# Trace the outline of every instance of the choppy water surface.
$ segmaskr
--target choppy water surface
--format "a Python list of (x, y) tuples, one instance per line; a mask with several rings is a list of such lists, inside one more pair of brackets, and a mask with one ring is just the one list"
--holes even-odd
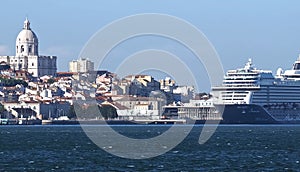
[[(242, 171), (298, 171), (300, 168), (300, 126), (272, 126), (268, 125), (262, 126), (219, 126), (216, 132), (209, 141), (202, 145), (198, 145), (198, 139), (202, 126), (196, 126), (185, 140), (175, 148), (166, 154), (154, 158), (141, 160), (133, 160), (120, 158), (109, 154), (99, 148), (85, 135), (80, 126), (0, 126), (0, 171)], [(117, 126), (113, 128), (126, 136), (137, 138), (143, 138), (157, 135), (167, 130), (169, 126)]]

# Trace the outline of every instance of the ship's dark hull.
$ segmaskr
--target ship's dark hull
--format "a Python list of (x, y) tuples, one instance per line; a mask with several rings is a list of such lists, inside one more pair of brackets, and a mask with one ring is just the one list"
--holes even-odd
[(258, 105), (251, 104), (239, 105), (241, 104), (237, 104), (235, 105), (225, 105), (222, 117), (224, 119), (219, 122), (222, 124), (300, 124), (300, 120), (277, 120), (270, 115), (264, 108)]
[(222, 115), (223, 119), (220, 123), (227, 124), (274, 124), (279, 122), (270, 116), (261, 106), (255, 105), (225, 105), (224, 111)]

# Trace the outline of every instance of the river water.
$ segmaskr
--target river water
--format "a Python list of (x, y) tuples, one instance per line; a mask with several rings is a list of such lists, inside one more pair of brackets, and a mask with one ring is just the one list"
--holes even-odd
[[(198, 143), (199, 135), (203, 126), (199, 125), (194, 127), (191, 132), (184, 141), (167, 153), (154, 158), (138, 160), (121, 158), (110, 154), (104, 151), (93, 143), (85, 134), (79, 125), (67, 126), (50, 126), (0, 126), (0, 171), (298, 171), (300, 167), (300, 125), (220, 125), (215, 133), (205, 144), (201, 145)], [(138, 138), (152, 137), (161, 134), (171, 126), (165, 125), (142, 126), (136, 125), (129, 126), (113, 126), (115, 130), (126, 136)]]

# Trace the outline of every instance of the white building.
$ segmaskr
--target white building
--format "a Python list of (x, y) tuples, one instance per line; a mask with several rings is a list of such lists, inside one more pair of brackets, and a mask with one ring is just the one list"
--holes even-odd
[(159, 81), (160, 83), (160, 89), (166, 92), (170, 92), (173, 93), (173, 89), (176, 87), (175, 83), (176, 82), (169, 77), (167, 77), (164, 79)]
[(35, 117), (39, 119), (50, 119), (57, 118), (61, 116), (66, 116), (69, 112), (70, 107), (70, 103), (68, 102), (58, 102), (52, 103), (48, 102), (30, 101), (27, 101), (23, 102), (4, 102), (2, 103), (5, 109), (6, 110), (11, 114), (17, 118), (28, 118)]
[(23, 28), (21, 31), (18, 35), (16, 41), (16, 55), (14, 56), (0, 56), (0, 63), (4, 62), (9, 65), (12, 69), (19, 70), (23, 70), (29, 72), (34, 77), (38, 77), (46, 75), (50, 75), (54, 76), (55, 75), (57, 70), (56, 61), (57, 57), (55, 56), (40, 56), (38, 53), (38, 39), (36, 35), (31, 29), (29, 20), (27, 18), (25, 19)]
[[(179, 94), (180, 98), (179, 97), (180, 101), (184, 103), (189, 102), (189, 100), (193, 98), (195, 93), (194, 93), (195, 91), (193, 86), (177, 86), (177, 87), (173, 89), (173, 93), (174, 97), (176, 95), (178, 96)], [(177, 97), (176, 99), (178, 99)]]
[(186, 119), (186, 118), (194, 120), (221, 120), (222, 118), (222, 114), (218, 113), (222, 110), (221, 109), (214, 106), (213, 101), (214, 103), (213, 99), (209, 99), (193, 100), (192, 99), (188, 102), (190, 103), (185, 103), (181, 106), (177, 106), (178, 110), (178, 118), (182, 119)]
[(129, 97), (124, 97), (114, 102), (118, 104), (119, 104), (121, 108), (117, 108), (117, 111), (119, 119), (126, 120), (155, 120), (160, 119), (160, 115), (162, 112), (162, 108), (164, 105), (163, 100), (159, 99), (160, 98), (140, 97), (135, 97), (127, 96)]
[(69, 64), (69, 71), (72, 72), (81, 72), (85, 73), (90, 71), (94, 71), (94, 63), (91, 61), (87, 59), (81, 58), (83, 59), (75, 60), (71, 61)]

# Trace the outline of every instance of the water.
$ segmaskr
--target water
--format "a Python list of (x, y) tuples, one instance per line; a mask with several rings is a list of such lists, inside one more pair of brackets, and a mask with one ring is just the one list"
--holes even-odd
[[(300, 167), (300, 125), (284, 126), (272, 126), (268, 125), (264, 126), (242, 126), (219, 126), (216, 132), (209, 141), (202, 145), (198, 145), (198, 139), (202, 126), (196, 126), (185, 140), (175, 148), (166, 154), (151, 159), (137, 160), (124, 159), (108, 154), (90, 141), (79, 126), (0, 126), (0, 171), (248, 171), (299, 171)], [(130, 137), (143, 138), (147, 135), (154, 136), (166, 130), (169, 126), (117, 126), (113, 128)]]

